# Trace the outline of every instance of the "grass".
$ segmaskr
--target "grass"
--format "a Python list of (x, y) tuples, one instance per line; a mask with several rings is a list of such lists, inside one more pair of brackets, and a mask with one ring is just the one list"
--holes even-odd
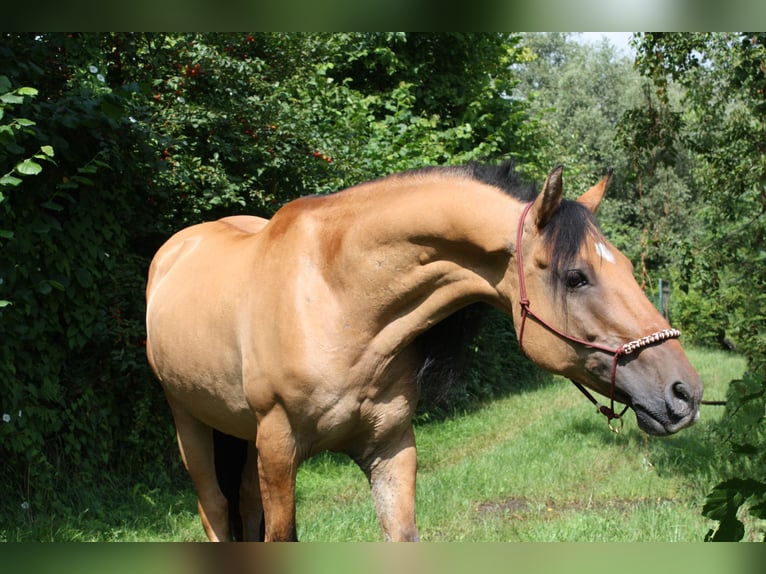
[[(722, 407), (703, 406), (700, 423), (674, 436), (660, 439), (648, 437), (637, 429), (634, 417), (628, 413), (623, 434), (615, 435), (607, 429), (606, 423), (569, 383), (555, 377), (550, 384), (519, 392), (461, 416), (416, 426), (419, 462), (417, 497), (418, 526), (424, 541), (701, 541), (712, 523), (699, 514), (705, 495), (716, 480), (709, 462), (713, 457), (712, 428), (723, 413)], [(38, 519), (10, 530), (0, 530), (0, 539), (67, 541), (189, 541), (205, 539), (196, 511), (196, 499), (190, 482), (178, 487), (104, 485), (103, 492), (84, 494), (63, 519)], [(298, 535), (303, 541), (377, 541), (382, 539), (365, 477), (351, 461), (339, 455), (323, 454), (305, 463), (299, 471), (297, 490)], [(688, 356), (705, 380), (707, 399), (724, 399), (727, 382), (742, 375), (746, 362), (731, 354), (691, 349)]]
[(205, 539), (196, 510), (196, 496), (190, 484), (173, 487), (166, 484), (159, 486), (129, 484), (126, 477), (106, 479), (95, 490), (72, 495), (70, 501), (71, 507), (57, 512), (55, 516), (29, 516), (26, 521), (11, 528), (0, 528), (0, 542), (28, 541), (51, 542), (87, 542), (98, 541), (151, 542), (196, 541)]

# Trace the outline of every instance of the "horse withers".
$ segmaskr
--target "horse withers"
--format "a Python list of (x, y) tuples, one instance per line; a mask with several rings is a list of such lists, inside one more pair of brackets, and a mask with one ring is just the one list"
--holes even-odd
[[(367, 475), (385, 540), (418, 540), (415, 516), (416, 451), (412, 420), (419, 394), (417, 380), (427, 358), (421, 337), (448, 317), (480, 301), (511, 314), (525, 354), (543, 368), (610, 398), (611, 406), (600, 407), (613, 423), (615, 402), (634, 409), (639, 427), (651, 435), (671, 434), (697, 421), (703, 385), (683, 352), (677, 334), (644, 295), (634, 278), (631, 263), (599, 232), (593, 217), (607, 187), (608, 175), (575, 201), (562, 198), (561, 166), (550, 172), (540, 193), (519, 185), (510, 165), (425, 168), (390, 176), (326, 196), (301, 198), (282, 207), (270, 221), (241, 215), (192, 226), (177, 233), (158, 251), (151, 265), (147, 289), (147, 352), (173, 413), (181, 455), (196, 488), (202, 524), (210, 541), (231, 539), (230, 517), (242, 515), (235, 528), (246, 539), (295, 540), (295, 478), (300, 462), (323, 450), (346, 452)], [(246, 456), (237, 471), (238, 508), (230, 508), (216, 471), (215, 438), (222, 433), (246, 441)]]

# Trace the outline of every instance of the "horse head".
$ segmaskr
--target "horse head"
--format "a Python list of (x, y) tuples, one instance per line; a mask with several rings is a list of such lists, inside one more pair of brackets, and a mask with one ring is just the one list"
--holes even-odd
[[(519, 226), (516, 246), (520, 304), (513, 308), (519, 343), (529, 358), (548, 370), (567, 377), (580, 386), (588, 387), (634, 409), (640, 429), (655, 436), (671, 434), (695, 422), (698, 418), (703, 386), (699, 376), (688, 360), (677, 338), (680, 333), (673, 329), (647, 298), (635, 279), (631, 262), (604, 237), (597, 227), (594, 217), (606, 190), (611, 174), (573, 201), (562, 198), (562, 167), (557, 167), (548, 176), (541, 193), (524, 210)], [(610, 419), (619, 417), (612, 408), (600, 407)]]

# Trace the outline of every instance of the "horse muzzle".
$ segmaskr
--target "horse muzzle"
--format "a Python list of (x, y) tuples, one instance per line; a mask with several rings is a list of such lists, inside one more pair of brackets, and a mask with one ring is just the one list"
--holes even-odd
[(631, 405), (636, 415), (638, 425), (644, 432), (656, 436), (666, 436), (674, 433), (695, 423), (699, 418), (699, 410), (702, 392), (702, 384), (693, 384), (682, 381), (675, 381), (667, 386), (660, 401), (651, 402), (637, 398), (632, 401)]

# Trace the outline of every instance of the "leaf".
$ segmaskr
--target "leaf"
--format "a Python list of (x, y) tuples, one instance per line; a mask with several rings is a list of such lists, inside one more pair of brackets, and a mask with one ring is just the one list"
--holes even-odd
[(11, 88), (11, 83), (7, 76), (3, 75), (0, 75), (0, 93), (4, 93), (9, 91)]
[(83, 176), (73, 176), (71, 181), (74, 181), (83, 185), (90, 186), (94, 186), (95, 182), (91, 179)]
[(29, 96), (33, 97), (37, 95), (39, 91), (35, 88), (29, 87), (22, 87), (18, 89), (17, 88), (16, 93), (23, 96)]
[(37, 175), (42, 171), (42, 167), (36, 162), (30, 159), (28, 159), (18, 163), (15, 168), (17, 172), (23, 175)]
[(748, 509), (749, 514), (755, 517), (763, 520), (766, 519), (766, 500), (760, 503), (752, 506)]
[(749, 496), (753, 494), (757, 490), (759, 483), (751, 479), (731, 479), (722, 482), (715, 486), (707, 497), (703, 509), (703, 515), (715, 520), (721, 520), (735, 513)]
[(27, 127), (36, 125), (36, 122), (33, 121), (25, 118), (17, 118), (15, 121), (17, 124), (23, 127)]
[(709, 531), (705, 541), (720, 542), (733, 542), (740, 541), (745, 535), (744, 524), (735, 517), (730, 517), (729, 519), (721, 521), (718, 527), (715, 531)]
[(78, 282), (82, 287), (86, 288), (90, 288), (93, 284), (93, 278), (91, 274), (86, 268), (80, 268), (75, 271), (75, 276)]
[(0, 177), (0, 186), (17, 186), (22, 183), (22, 180), (14, 176), (8, 175)]
[(64, 207), (52, 200), (50, 200), (40, 205), (42, 206), (41, 207), (55, 211), (59, 212), (63, 211)]
[(28, 223), (28, 229), (38, 234), (42, 235), (47, 234), (50, 230), (50, 225), (45, 221), (41, 219), (36, 219)]
[(0, 308), (3, 308), (9, 306), (14, 304), (10, 301), (4, 300), (0, 300)]
[[(744, 535), (744, 524), (736, 517), (739, 509), (751, 495), (762, 493), (766, 487), (763, 483), (753, 479), (730, 479), (717, 484), (708, 495), (704, 504), (702, 514), (707, 517), (719, 521), (718, 527), (707, 534), (705, 539), (709, 541), (740, 541)], [(756, 513), (761, 511), (760, 505), (756, 505)]]
[(54, 155), (54, 150), (52, 146), (48, 145), (42, 145), (40, 149), (42, 153), (49, 157), (53, 157)]
[(736, 511), (746, 498), (735, 489), (727, 487), (725, 482), (715, 486), (711, 492), (707, 496), (702, 512), (704, 516), (716, 520), (723, 521), (732, 515), (736, 515)]
[(11, 93), (7, 93), (0, 96), (0, 102), (8, 104), (23, 104), (23, 97)]

